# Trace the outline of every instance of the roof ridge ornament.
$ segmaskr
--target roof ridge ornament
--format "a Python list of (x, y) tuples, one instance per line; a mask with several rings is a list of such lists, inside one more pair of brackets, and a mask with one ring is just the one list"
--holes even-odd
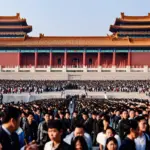
[(20, 18), (20, 13), (16, 13), (16, 16), (19, 20)]
[(39, 35), (39, 38), (43, 38), (44, 36), (43, 32), (42, 34), (41, 32)]
[(124, 12), (121, 12), (121, 17), (123, 20), (125, 15)]

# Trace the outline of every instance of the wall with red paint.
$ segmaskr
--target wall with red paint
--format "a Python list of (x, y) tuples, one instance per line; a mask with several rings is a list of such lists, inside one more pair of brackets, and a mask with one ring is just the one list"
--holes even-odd
[(71, 66), (75, 65), (72, 60), (76, 58), (79, 59), (79, 64), (77, 64), (82, 66), (83, 64), (83, 53), (67, 53), (67, 65)]
[(34, 66), (35, 64), (35, 57), (34, 53), (22, 53), (20, 57), (21, 57), (21, 66), (30, 66), (30, 65)]
[(37, 65), (40, 66), (48, 66), (49, 64), (49, 53), (38, 53), (38, 58)]
[(98, 54), (94, 53), (86, 53), (86, 64), (88, 67), (89, 63), (89, 59), (92, 59), (92, 65), (90, 66), (97, 66)]
[(128, 53), (116, 53), (116, 66), (119, 67), (123, 67), (127, 66), (128, 58)]
[(10, 66), (14, 67), (18, 65), (18, 53), (0, 53), (0, 65), (3, 66)]
[(101, 53), (101, 66), (106, 67), (111, 67), (112, 65), (112, 63), (113, 53)]
[(131, 66), (141, 66), (148, 65), (150, 68), (150, 52), (134, 52), (132, 53), (131, 54)]
[(52, 66), (58, 66), (60, 65), (58, 65), (58, 59), (61, 59), (61, 64), (60, 67), (61, 66), (63, 66), (64, 62), (64, 54), (62, 53), (52, 53)]

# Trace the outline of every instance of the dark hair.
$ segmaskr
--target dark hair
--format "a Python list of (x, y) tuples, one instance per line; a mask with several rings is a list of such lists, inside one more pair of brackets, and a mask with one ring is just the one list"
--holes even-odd
[(80, 144), (81, 142), (82, 150), (88, 150), (88, 147), (86, 142), (84, 138), (85, 137), (79, 136), (77, 136), (72, 142), (71, 144), (72, 150), (76, 150), (76, 144), (79, 140)]
[(3, 123), (7, 123), (11, 120), (10, 119), (14, 118), (12, 119), (18, 120), (18, 119), (21, 115), (21, 114), (20, 110), (14, 107), (11, 106), (7, 107), (4, 111), (4, 112), (2, 120)]
[(34, 118), (34, 114), (32, 112), (28, 112), (30, 113), (27, 113), (27, 116), (28, 118), (31, 114)]
[(50, 129), (54, 128), (58, 130), (59, 131), (63, 129), (62, 124), (60, 120), (51, 120), (50, 122), (49, 120), (48, 127), (48, 128), (52, 128)]
[(109, 123), (110, 123), (110, 117), (107, 115), (105, 115), (103, 120), (104, 120)]
[(135, 130), (138, 128), (138, 122), (137, 121), (132, 119), (133, 120), (129, 120), (127, 124), (124, 124), (124, 126), (125, 136), (129, 134), (130, 134), (130, 130), (131, 128)]
[(107, 139), (106, 142), (105, 150), (108, 150), (107, 146), (110, 141), (113, 141), (117, 146), (118, 149), (118, 144), (117, 140), (113, 137), (111, 137)]
[(107, 127), (105, 131), (106, 133), (106, 130), (112, 130), (114, 136), (116, 134), (115, 130), (111, 127)]
[(75, 128), (81, 128), (85, 129), (83, 125), (79, 123), (80, 124), (76, 124)]
[(145, 117), (143, 116), (138, 116), (137, 118), (136, 116), (136, 121), (139, 122), (142, 120), (145, 120)]

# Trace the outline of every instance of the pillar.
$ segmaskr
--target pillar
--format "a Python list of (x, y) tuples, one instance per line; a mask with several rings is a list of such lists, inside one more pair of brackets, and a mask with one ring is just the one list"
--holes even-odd
[(97, 65), (100, 66), (101, 64), (101, 54), (102, 53), (98, 52), (98, 58), (97, 62), (98, 60)]
[(49, 66), (52, 66), (52, 52), (50, 52), (49, 55)]
[(113, 55), (112, 66), (115, 66), (116, 64), (116, 52), (113, 52)]
[(18, 52), (18, 66), (20, 66), (20, 58), (21, 54), (22, 53)]
[(35, 51), (35, 67), (37, 67), (38, 55), (37, 51), (36, 53)]
[(128, 64), (126, 65), (131, 66), (131, 52), (128, 52)]
[(64, 66), (67, 66), (67, 52), (65, 50), (64, 55)]
[(87, 65), (86, 64), (86, 52), (83, 52), (83, 66)]

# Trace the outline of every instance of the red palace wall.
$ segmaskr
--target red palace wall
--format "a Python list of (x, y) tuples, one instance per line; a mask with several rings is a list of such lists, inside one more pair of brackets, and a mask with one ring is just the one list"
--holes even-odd
[(49, 53), (38, 53), (38, 57), (37, 64), (39, 66), (48, 66), (49, 64)]
[(13, 67), (18, 65), (18, 53), (0, 53), (0, 65), (3, 66), (13, 66)]
[(138, 53), (135, 52), (133, 53), (131, 53), (131, 66), (141, 66), (148, 65), (150, 68), (150, 53), (148, 52), (136, 52)]
[(67, 65), (72, 66), (72, 65), (76, 65), (78, 64), (74, 64), (72, 60), (75, 59), (79, 59), (79, 64), (77, 65), (83, 65), (83, 54), (81, 53), (74, 53), (76, 54), (72, 53), (68, 53), (67, 56)]
[(35, 56), (34, 55), (36, 54), (32, 53), (21, 53), (21, 57), (20, 55), (21, 59), (21, 64), (20, 62), (21, 66), (30, 66), (30, 65), (34, 66), (35, 64)]
[(92, 59), (92, 65), (90, 66), (97, 66), (97, 62), (98, 54), (96, 53), (86, 53), (86, 65), (89, 65), (89, 59)]
[(113, 53), (101, 53), (101, 66), (106, 67), (111, 67), (112, 65), (112, 63)]
[[(131, 53), (131, 66), (141, 66), (148, 65), (150, 68), (150, 53), (148, 52), (135, 52)], [(18, 53), (0, 53), (0, 65), (3, 66), (15, 66), (19, 65), (19, 57)], [(21, 53), (20, 56), (20, 65), (22, 66), (26, 66), (35, 65), (35, 53)], [(83, 53), (67, 53), (67, 65), (70, 66), (77, 65), (77, 64), (74, 64), (72, 60), (75, 59), (79, 59), (79, 63), (78, 65), (83, 65)], [(100, 56), (100, 62), (101, 66), (106, 67), (111, 67), (112, 65), (113, 53), (101, 53)], [(123, 67), (127, 65), (128, 61), (128, 53), (116, 53), (116, 61), (115, 63), (117, 67)], [(50, 64), (50, 54), (48, 53), (38, 53), (37, 60), (37, 65), (40, 66), (46, 66)], [(64, 66), (64, 53), (53, 53), (52, 56), (52, 66)], [(85, 65), (89, 65), (89, 59), (92, 59), (92, 65), (90, 66), (97, 66), (98, 62), (98, 54), (96, 53), (86, 53), (86, 60)], [(59, 65), (58, 64), (58, 59), (61, 59), (61, 64)]]
[[(58, 66), (63, 66), (64, 60), (64, 53), (53, 53), (52, 56), (52, 66)], [(58, 59), (61, 59), (61, 64), (59, 65), (58, 64)]]
[(116, 53), (116, 66), (119, 67), (123, 67), (127, 66), (128, 58), (128, 53)]

